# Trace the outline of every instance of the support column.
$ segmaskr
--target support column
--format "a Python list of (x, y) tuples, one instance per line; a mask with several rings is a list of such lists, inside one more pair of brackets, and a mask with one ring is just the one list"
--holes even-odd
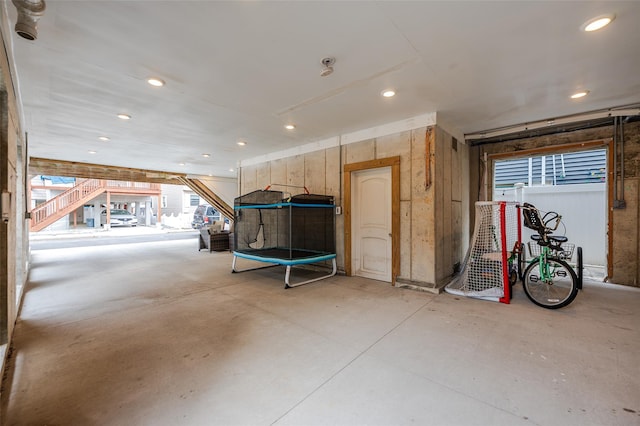
[(145, 201), (145, 216), (144, 218), (145, 222), (145, 226), (151, 226), (151, 219), (152, 215), (151, 206), (151, 201)]
[(157, 206), (156, 217), (157, 219), (156, 226), (159, 227), (161, 226), (162, 208), (162, 195), (158, 195), (157, 200)]
[[(106, 194), (106, 215), (104, 227), (105, 231), (110, 229), (110, 218), (111, 202), (110, 197), (111, 193), (107, 189)], [(100, 205), (98, 205), (98, 210), (101, 211)]]

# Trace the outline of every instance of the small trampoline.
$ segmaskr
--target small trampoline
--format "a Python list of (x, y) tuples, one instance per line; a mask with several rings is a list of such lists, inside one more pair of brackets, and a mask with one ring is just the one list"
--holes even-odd
[[(337, 272), (335, 244), (335, 215), (333, 197), (308, 193), (287, 197), (282, 191), (259, 190), (236, 198), (234, 204), (235, 217), (234, 226), (234, 246), (232, 272), (242, 272), (281, 265), (286, 267), (285, 280), (285, 288), (294, 287), (334, 276)], [(322, 276), (291, 284), (291, 275), (292, 267), (301, 265), (326, 263), (331, 262), (330, 272)], [(246, 259), (270, 264), (264, 266), (241, 269), (237, 268), (237, 258)]]

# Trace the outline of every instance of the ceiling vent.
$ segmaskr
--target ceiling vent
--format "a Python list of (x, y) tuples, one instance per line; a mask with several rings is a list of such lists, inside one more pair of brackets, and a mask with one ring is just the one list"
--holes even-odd
[(18, 35), (28, 40), (37, 40), (37, 22), (44, 13), (46, 6), (44, 0), (12, 0), (13, 3), (17, 10), (18, 14), (15, 30)]

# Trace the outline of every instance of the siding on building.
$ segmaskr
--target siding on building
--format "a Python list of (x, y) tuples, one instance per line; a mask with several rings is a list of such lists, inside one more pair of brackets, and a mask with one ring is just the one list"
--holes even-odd
[(604, 182), (606, 177), (606, 149), (543, 156), (500, 161), (495, 162), (494, 184), (496, 188), (508, 188), (520, 182), (528, 186), (557, 185), (565, 185)]

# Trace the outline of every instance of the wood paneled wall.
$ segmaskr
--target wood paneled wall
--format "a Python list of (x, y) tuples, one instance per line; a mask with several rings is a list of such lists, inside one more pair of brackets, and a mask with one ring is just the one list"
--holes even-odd
[[(397, 281), (421, 286), (432, 287), (443, 284), (452, 273), (455, 264), (462, 261), (463, 253), (468, 243), (468, 193), (468, 146), (459, 141), (456, 150), (452, 149), (452, 137), (438, 126), (404, 132), (245, 167), (240, 170), (242, 194), (274, 184), (284, 184), (308, 188), (310, 192), (335, 196), (337, 206), (344, 202), (342, 169), (343, 165), (400, 156), (400, 264)], [(344, 272), (344, 217), (338, 214), (336, 222), (338, 266)], [(288, 188), (289, 192), (296, 193), (301, 192), (299, 188)]]

